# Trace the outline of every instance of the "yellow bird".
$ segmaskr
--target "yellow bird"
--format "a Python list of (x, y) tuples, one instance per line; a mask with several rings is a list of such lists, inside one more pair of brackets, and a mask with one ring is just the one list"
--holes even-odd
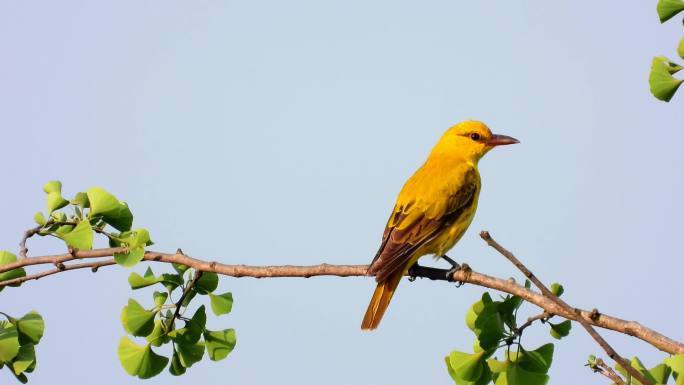
[(377, 328), (401, 279), (421, 256), (432, 254), (440, 258), (456, 244), (471, 223), (475, 213), (481, 185), (477, 164), (480, 158), (495, 146), (519, 143), (517, 139), (508, 136), (492, 134), (490, 130), (484, 123), (477, 121), (465, 121), (448, 129), (432, 150), (427, 160), (404, 184), (385, 228), (380, 247), (368, 270), (368, 274), (376, 277), (377, 285), (361, 325), (362, 330), (372, 330)]

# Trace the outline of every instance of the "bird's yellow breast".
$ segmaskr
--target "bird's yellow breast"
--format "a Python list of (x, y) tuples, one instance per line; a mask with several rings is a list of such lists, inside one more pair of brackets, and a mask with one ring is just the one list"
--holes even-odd
[(449, 200), (455, 198), (466, 185), (473, 185), (475, 190), (472, 199), (464, 206), (444, 229), (417, 250), (412, 257), (413, 262), (423, 255), (432, 254), (439, 256), (443, 255), (454, 246), (463, 235), (473, 220), (477, 206), (481, 185), (479, 173), (476, 164), (455, 157), (431, 157), (406, 183), (397, 200), (398, 205), (412, 205), (412, 208), (429, 218), (436, 218), (450, 215), (449, 208), (454, 204)]
[(445, 231), (427, 246), (429, 249), (425, 251), (424, 255), (427, 254), (433, 254), (437, 256), (445, 255), (461, 238), (473, 220), (477, 204), (477, 197), (474, 202), (467, 210), (463, 212), (462, 216)]

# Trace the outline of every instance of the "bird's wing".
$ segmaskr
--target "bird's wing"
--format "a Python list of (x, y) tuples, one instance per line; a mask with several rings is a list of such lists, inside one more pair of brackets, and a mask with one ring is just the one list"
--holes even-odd
[(410, 260), (414, 252), (440, 234), (460, 217), (464, 210), (472, 204), (477, 188), (476, 171), (472, 170), (466, 174), (460, 187), (451, 192), (439, 194), (435, 202), (427, 202), (414, 198), (407, 201), (398, 201), (386, 225), (381, 245), (369, 269), (369, 274), (375, 275), (378, 282), (382, 282), (396, 270), (405, 266)]

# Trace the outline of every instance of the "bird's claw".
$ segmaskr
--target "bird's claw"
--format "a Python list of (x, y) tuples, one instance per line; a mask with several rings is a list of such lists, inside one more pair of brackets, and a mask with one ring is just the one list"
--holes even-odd
[(447, 271), (446, 276), (447, 281), (451, 282), (455, 282), (453, 278), (454, 273), (461, 270), (462, 266), (454, 260), (450, 258), (450, 257), (446, 255), (442, 255), (441, 258), (448, 262), (452, 267), (451, 269)]
[(409, 282), (413, 282), (415, 281), (417, 277), (415, 273), (415, 268), (419, 266), (417, 265), (419, 264), (415, 263), (408, 269), (408, 278)]
[(452, 282), (456, 282), (456, 287), (458, 288), (462, 286), (466, 281), (457, 281), (453, 279), (455, 272), (463, 271), (466, 275), (467, 278), (472, 271), (468, 264), (464, 263), (460, 265), (453, 260), (449, 259), (448, 261), (452, 264), (453, 268), (449, 270), (446, 274), (447, 281)]

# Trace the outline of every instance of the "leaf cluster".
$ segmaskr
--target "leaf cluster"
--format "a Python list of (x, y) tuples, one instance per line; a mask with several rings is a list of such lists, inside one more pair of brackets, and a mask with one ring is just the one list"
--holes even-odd
[[(673, 76), (684, 67), (664, 56), (658, 56), (653, 59), (649, 79), (650, 92), (658, 99), (666, 102), (670, 101), (684, 80)], [(684, 11), (684, 0), (659, 0), (656, 8), (661, 23), (664, 23), (678, 15), (680, 12)], [(684, 36), (680, 41), (678, 47), (677, 52), (680, 58), (684, 59)]]
[[(206, 355), (213, 361), (224, 360), (235, 347), (236, 338), (234, 329), (208, 330), (205, 305), (199, 306), (191, 317), (184, 315), (197, 295), (208, 298), (211, 310), (217, 316), (228, 314), (232, 311), (233, 298), (230, 292), (217, 295), (218, 274), (209, 272), (199, 272), (182, 265), (173, 264), (173, 272), (155, 275), (149, 266), (143, 275), (133, 272), (127, 278), (131, 289), (136, 290), (157, 285), (161, 290), (152, 292), (150, 305), (146, 308), (134, 299), (129, 299), (120, 316), (123, 327), (129, 336), (122, 337), (118, 349), (118, 357), (126, 373), (144, 379), (158, 375), (168, 364), (170, 373), (180, 375)], [(153, 244), (149, 232), (142, 228), (132, 229), (133, 215), (127, 204), (100, 187), (93, 187), (67, 200), (62, 194), (62, 184), (58, 181), (50, 181), (42, 187), (47, 196), (47, 215), (40, 211), (33, 216), (38, 227), (31, 230), (32, 234), (55, 237), (63, 241), (71, 252), (92, 249), (95, 234), (105, 235), (110, 246), (121, 248), (122, 252), (114, 253), (114, 260), (121, 266), (130, 267), (139, 263), (144, 257), (146, 247)], [(17, 319), (5, 314), (6, 320), (0, 322), (0, 369), (7, 366), (21, 383), (27, 381), (26, 373), (32, 372), (36, 365), (35, 348), (43, 334), (44, 324), (42, 317), (35, 311)], [(27, 272), (21, 267), (0, 274), (0, 282), (25, 277)], [(17, 262), (17, 256), (6, 251), (0, 251), (0, 266)], [(155, 351), (165, 345), (170, 347), (170, 358)], [(138, 343), (131, 337), (140, 337), (144, 342)], [(171, 301), (174, 296), (179, 299), (175, 302)]]
[(41, 315), (34, 311), (32, 311), (19, 318), (15, 318), (9, 315), (2, 313), (7, 320), (0, 321), (0, 369), (6, 367), (20, 382), (25, 383), (28, 381), (27, 373), (33, 372), (36, 366), (36, 358), (35, 347), (40, 341), (44, 332), (44, 321)]
[(112, 194), (100, 187), (92, 187), (85, 192), (78, 192), (70, 201), (62, 196), (62, 184), (58, 181), (50, 181), (44, 185), (43, 189), (47, 195), (47, 217), (43, 212), (39, 212), (34, 215), (34, 220), (39, 226), (37, 234), (41, 236), (53, 236), (63, 240), (71, 250), (90, 250), (93, 246), (94, 234), (98, 233), (106, 236), (111, 247), (123, 247), (126, 251), (114, 254), (116, 262), (121, 265), (127, 267), (133, 266), (143, 259), (146, 246), (153, 244), (148, 231), (142, 228), (132, 229), (133, 215), (127, 204), (119, 200)]
[[(521, 343), (522, 331), (531, 325), (532, 321), (520, 325), (517, 318), (518, 310), (523, 302), (521, 297), (508, 295), (496, 301), (486, 291), (480, 299), (471, 306), (466, 314), (466, 324), (475, 336), (472, 353), (452, 351), (445, 359), (448, 372), (457, 385), (484, 385), (491, 382), (497, 385), (545, 385), (549, 378), (547, 374), (552, 362), (554, 347), (553, 343), (548, 343), (533, 350), (524, 348)], [(547, 316), (540, 319), (550, 326), (550, 335), (557, 339), (568, 336), (572, 324), (567, 320), (556, 324), (549, 321)], [(563, 287), (557, 283), (551, 286), (554, 294), (560, 296), (563, 292)], [(504, 349), (503, 360), (492, 358), (499, 349)], [(530, 284), (526, 282), (525, 286), (529, 288)]]
[[(175, 273), (167, 273), (156, 276), (149, 267), (143, 276), (136, 273), (131, 273), (128, 280), (131, 288), (135, 290), (155, 285), (162, 286), (164, 290), (152, 292), (152, 305), (147, 309), (133, 299), (129, 299), (127, 304), (121, 311), (121, 321), (124, 329), (131, 337), (144, 337), (144, 342), (140, 345), (127, 336), (122, 337), (118, 350), (119, 360), (128, 374), (144, 379), (158, 375), (168, 364), (170, 373), (174, 375), (182, 375), (193, 365), (203, 359), (205, 352), (211, 361), (219, 361), (227, 357), (236, 345), (235, 329), (211, 330), (206, 327), (207, 317), (205, 305), (199, 306), (191, 317), (186, 317), (185, 313), (196, 295), (207, 296), (213, 313), (218, 316), (231, 313), (233, 301), (232, 293), (214, 294), (218, 284), (218, 275), (208, 272), (200, 273), (181, 265), (174, 265)], [(169, 344), (171, 348), (171, 358), (158, 353), (153, 349)], [(175, 304), (171, 300), (175, 292), (180, 299)], [(194, 276), (199, 279), (190, 279)]]

